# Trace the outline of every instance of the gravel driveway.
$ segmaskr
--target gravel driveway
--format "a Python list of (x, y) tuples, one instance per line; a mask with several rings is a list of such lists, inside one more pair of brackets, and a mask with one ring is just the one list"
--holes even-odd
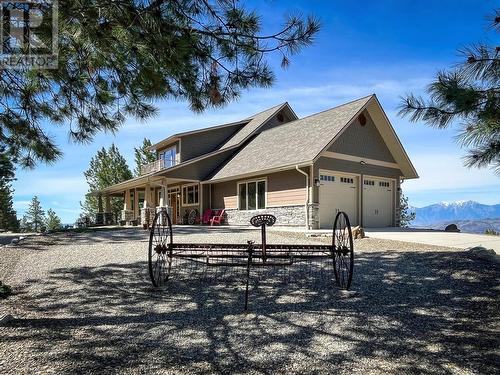
[[(358, 295), (342, 299), (326, 278), (310, 278), (286, 284), (271, 276), (253, 274), (250, 313), (243, 313), (243, 278), (219, 275), (207, 280), (195, 277), (174, 279), (163, 290), (153, 290), (148, 279), (146, 258), (147, 232), (135, 229), (124, 230), (61, 234), (28, 239), (15, 248), (15, 265), (2, 272), (6, 282), (12, 285), (18, 294), (1, 302), (0, 313), (10, 313), (16, 318), (0, 328), (0, 374), (36, 373), (169, 373), (325, 373), (347, 374), (392, 373), (481, 374), (498, 373), (500, 312), (498, 266), (469, 258), (465, 253), (450, 249), (375, 239), (356, 240), (356, 262), (353, 288)], [(202, 242), (236, 242), (259, 238), (258, 230), (219, 228), (208, 229), (176, 228), (177, 241)], [(330, 241), (326, 239), (309, 239), (298, 233), (269, 232), (268, 242), (288, 243)], [(7, 252), (0, 248), (0, 262), (6, 264)]]

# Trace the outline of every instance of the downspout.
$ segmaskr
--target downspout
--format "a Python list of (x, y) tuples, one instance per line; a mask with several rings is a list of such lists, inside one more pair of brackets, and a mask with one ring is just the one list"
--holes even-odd
[(298, 165), (296, 165), (295, 168), (299, 173), (303, 174), (306, 178), (306, 199), (305, 203), (306, 225), (306, 229), (309, 230), (309, 216), (308, 212), (309, 202), (309, 192), (310, 188), (309, 183), (309, 174), (300, 169)]

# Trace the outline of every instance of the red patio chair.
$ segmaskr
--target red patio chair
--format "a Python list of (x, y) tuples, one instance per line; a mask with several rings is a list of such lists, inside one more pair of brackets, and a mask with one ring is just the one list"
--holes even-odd
[(214, 215), (210, 220), (210, 225), (213, 226), (214, 224), (221, 225), (224, 216), (225, 210), (223, 209), (224, 210), (219, 210), (215, 211)]
[(210, 222), (211, 217), (212, 219), (213, 211), (210, 209), (208, 208), (204, 210), (202, 217), (202, 224), (207, 224), (207, 226)]

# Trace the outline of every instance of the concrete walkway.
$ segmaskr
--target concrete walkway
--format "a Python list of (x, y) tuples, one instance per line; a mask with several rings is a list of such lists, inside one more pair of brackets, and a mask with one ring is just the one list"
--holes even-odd
[(500, 236), (464, 233), (457, 233), (423, 229), (401, 228), (367, 228), (364, 233), (369, 237), (426, 244), (440, 246), (445, 246), (463, 249), (478, 246), (482, 246), (488, 249), (494, 249), (497, 254), (500, 254)]

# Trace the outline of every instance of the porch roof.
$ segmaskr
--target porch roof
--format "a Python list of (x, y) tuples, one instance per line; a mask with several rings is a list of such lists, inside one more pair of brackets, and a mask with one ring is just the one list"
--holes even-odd
[(152, 187), (159, 187), (163, 185), (169, 184), (173, 184), (181, 182), (186, 182), (186, 179), (170, 178), (166, 178), (158, 176), (154, 176), (152, 172), (151, 174), (133, 178), (132, 179), (115, 184), (103, 189), (93, 191), (87, 194), (92, 196), (107, 195), (113, 196), (114, 195), (119, 195), (123, 194), (126, 190), (131, 189), (139, 188), (141, 189), (145, 188), (148, 184)]

